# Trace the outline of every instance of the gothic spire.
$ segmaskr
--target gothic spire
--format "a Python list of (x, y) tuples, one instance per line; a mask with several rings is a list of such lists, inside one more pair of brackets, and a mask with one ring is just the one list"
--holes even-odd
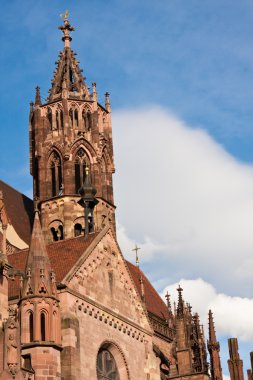
[(32, 234), (31, 238), (31, 242), (26, 265), (26, 274), (23, 288), (22, 293), (22, 297), (33, 296), (54, 296), (56, 295), (54, 279), (54, 275), (51, 269), (49, 258), (47, 252), (45, 243), (41, 227), (38, 210), (35, 210), (35, 214)]
[(81, 100), (89, 100), (90, 98), (89, 92), (86, 86), (84, 81), (85, 79), (82, 74), (82, 71), (79, 67), (79, 61), (75, 58), (76, 54), (71, 50), (70, 45), (71, 38), (70, 33), (75, 30), (70, 24), (68, 20), (68, 11), (64, 16), (64, 24), (58, 27), (63, 33), (62, 39), (64, 42), (64, 47), (63, 51), (59, 55), (59, 60), (55, 62), (57, 66), (54, 72), (54, 76), (52, 80), (52, 85), (49, 94), (48, 101), (58, 100), (61, 98), (69, 98)]

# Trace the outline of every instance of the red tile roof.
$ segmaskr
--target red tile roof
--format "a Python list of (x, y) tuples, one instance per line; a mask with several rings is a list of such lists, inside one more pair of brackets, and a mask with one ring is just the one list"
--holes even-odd
[[(51, 265), (51, 266), (55, 273), (57, 282), (60, 283), (64, 278), (77, 261), (82, 255), (97, 235), (97, 233), (93, 233), (95, 234), (90, 234), (88, 238), (86, 239), (82, 236), (77, 237), (56, 242), (47, 245), (47, 251)], [(24, 272), (25, 270), (28, 253), (28, 249), (23, 250), (15, 252), (15, 253), (8, 255), (8, 260), (11, 265), (16, 269)], [(17, 279), (14, 281), (9, 281), (9, 297), (14, 297), (18, 296), (19, 292), (19, 283)]]
[[(82, 236), (52, 243), (46, 246), (52, 268), (55, 272), (57, 283), (60, 283), (93, 241), (98, 234), (90, 234), (87, 240)], [(141, 294), (140, 281), (140, 274), (142, 274), (145, 296), (146, 307), (148, 311), (164, 319), (168, 319), (168, 312), (165, 304), (157, 292), (140, 269), (129, 262), (126, 261), (132, 277), (139, 293)], [(16, 269), (23, 271), (25, 270), (26, 262), (28, 254), (28, 249), (19, 251), (9, 255), (8, 256), (9, 263)], [(9, 281), (9, 297), (13, 298), (18, 297), (20, 285), (18, 277), (14, 281)]]
[(29, 245), (30, 241), (32, 227), (33, 215), (33, 201), (23, 194), (19, 192), (4, 182), (0, 180), (0, 189), (3, 193), (3, 197), (4, 203), (7, 213), (8, 218), (19, 236), (23, 241)]
[(141, 288), (140, 279), (142, 275), (142, 277), (144, 288), (145, 301), (147, 309), (147, 310), (153, 314), (158, 316), (163, 319), (168, 319), (168, 309), (166, 305), (161, 298), (158, 293), (151, 284), (147, 278), (141, 270), (130, 262), (126, 261), (131, 274), (137, 288), (140, 294), (141, 294)]

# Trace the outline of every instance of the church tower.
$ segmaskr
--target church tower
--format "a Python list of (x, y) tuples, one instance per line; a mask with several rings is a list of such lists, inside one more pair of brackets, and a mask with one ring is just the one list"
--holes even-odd
[[(111, 114), (109, 94), (105, 93), (105, 105), (103, 106), (99, 103), (96, 89), (96, 83), (92, 83), (92, 90), (87, 86), (75, 54), (70, 47), (71, 38), (70, 33), (75, 29), (70, 25), (66, 12), (63, 25), (59, 27), (63, 34), (64, 47), (57, 60), (51, 87), (46, 102), (42, 104), (39, 87), (36, 88), (35, 103), (31, 103), (30, 108), (30, 171), (33, 178), (34, 198), (39, 200), (39, 205), (43, 232), (47, 242), (65, 239), (84, 234), (88, 231), (97, 231), (110, 223), (115, 230), (115, 224), (112, 176), (114, 169), (111, 122)], [(85, 227), (84, 209), (85, 204), (80, 201), (80, 190), (85, 182), (87, 176), (89, 176), (89, 182), (96, 191), (96, 204), (88, 216)]]

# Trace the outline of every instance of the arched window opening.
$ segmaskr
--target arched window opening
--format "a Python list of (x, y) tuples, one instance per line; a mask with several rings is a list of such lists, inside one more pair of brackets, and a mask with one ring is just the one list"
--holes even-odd
[(49, 123), (50, 129), (51, 130), (53, 130), (52, 116), (52, 112), (51, 108), (48, 108), (47, 113), (47, 118)]
[(58, 111), (56, 111), (56, 129), (59, 130), (60, 128), (60, 116)]
[(103, 156), (101, 166), (101, 171), (102, 187), (102, 195), (104, 199), (107, 199), (107, 170), (105, 160)]
[(97, 359), (97, 379), (100, 380), (119, 380), (119, 375), (117, 367), (115, 360), (113, 356), (108, 350), (103, 349), (99, 351)]
[(82, 112), (82, 126), (85, 131), (87, 128), (86, 123), (87, 125), (86, 120), (86, 114), (84, 110)]
[(35, 184), (35, 193), (36, 197), (40, 198), (40, 190), (39, 173), (39, 158), (37, 157), (35, 157), (34, 164), (34, 170), (35, 176), (34, 174)]
[(83, 231), (82, 225), (80, 223), (76, 223), (74, 227), (74, 236), (76, 237), (81, 235)]
[(28, 316), (29, 322), (29, 341), (32, 342), (34, 341), (34, 332), (33, 317), (33, 313), (31, 312), (29, 312), (29, 318)]
[(60, 224), (58, 228), (52, 227), (50, 228), (52, 237), (52, 241), (56, 241), (63, 240), (64, 235), (63, 232), (63, 226), (61, 225)]
[(89, 112), (87, 112), (87, 129), (90, 130), (91, 130), (92, 126), (92, 120), (91, 113)]
[(63, 116), (63, 112), (61, 109), (60, 114), (60, 124), (62, 129), (64, 129), (64, 121)]
[(78, 127), (78, 111), (79, 110), (75, 109), (74, 114), (75, 127)]
[(50, 161), (49, 159), (50, 164), (49, 167), (50, 167), (51, 187), (51, 194), (52, 196), (56, 196), (59, 195), (60, 191), (62, 191), (62, 175), (61, 160), (59, 156), (56, 152), (53, 152), (50, 157)]
[(73, 111), (71, 108), (69, 111), (69, 117), (70, 127), (73, 127)]
[(85, 180), (86, 174), (86, 167), (89, 167), (89, 160), (83, 148), (80, 148), (77, 153), (76, 155), (75, 164), (75, 188), (77, 195), (78, 193), (78, 192)]
[(42, 312), (40, 316), (40, 321), (41, 337), (41, 341), (46, 341), (46, 317), (44, 312)]

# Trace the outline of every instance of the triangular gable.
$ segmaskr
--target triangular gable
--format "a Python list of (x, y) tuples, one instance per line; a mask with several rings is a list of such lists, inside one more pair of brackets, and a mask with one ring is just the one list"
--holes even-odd
[(62, 282), (66, 284), (71, 289), (83, 296), (110, 310), (149, 330), (150, 327), (145, 307), (142, 302), (123, 256), (112, 232), (109, 226), (100, 233), (83, 254), (78, 261), (70, 271)]

